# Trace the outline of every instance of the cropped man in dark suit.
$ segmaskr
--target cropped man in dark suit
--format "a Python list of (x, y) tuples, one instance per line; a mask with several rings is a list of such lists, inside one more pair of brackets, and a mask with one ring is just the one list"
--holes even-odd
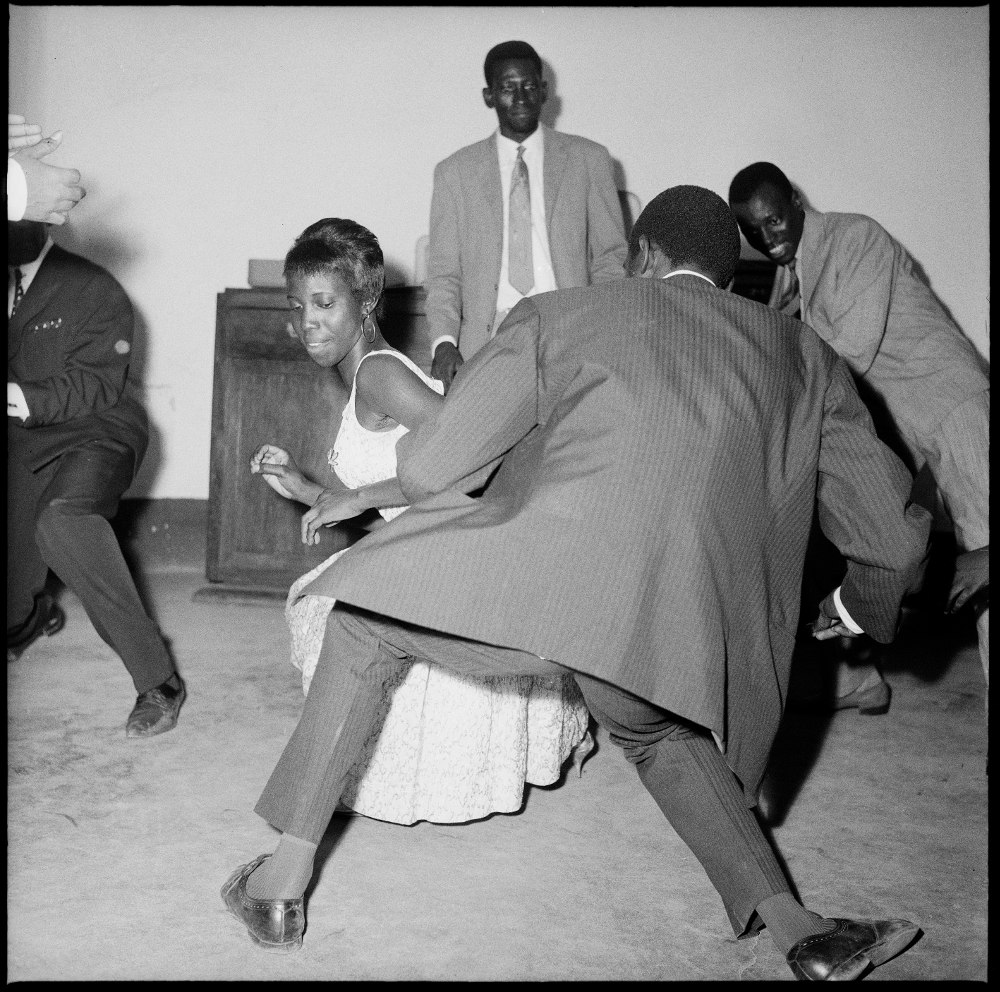
[(128, 380), (135, 317), (130, 302), (116, 280), (100, 267), (53, 244), (43, 223), (8, 222), (8, 519), (7, 638), (8, 661), (16, 660), (39, 635), (55, 633), (63, 624), (62, 611), (45, 587), (49, 568), (78, 596), (100, 637), (120, 655), (136, 686), (137, 700), (125, 726), (128, 737), (149, 737), (174, 728), (186, 692), (156, 624), (146, 612), (109, 521), (116, 515), (120, 497), (135, 477), (147, 443), (147, 417)]
[[(432, 357), (432, 373), (449, 387), (456, 370), (490, 340), (508, 310), (526, 295), (620, 278), (626, 250), (623, 217), (607, 148), (586, 138), (555, 131), (538, 122), (548, 94), (540, 57), (526, 41), (508, 41), (493, 47), (485, 58), (483, 101), (497, 115), (498, 129), (492, 136), (458, 150), (435, 167), (429, 231), (426, 307)], [(518, 243), (515, 199), (511, 196), (523, 148), (525, 202), (531, 219), (524, 279), (517, 274)]]
[[(844, 363), (816, 336), (791, 333), (792, 319), (719, 289), (732, 278), (740, 246), (736, 222), (722, 198), (699, 187), (676, 187), (650, 202), (633, 229), (628, 266), (632, 279), (531, 297), (516, 306), (494, 339), (465, 366), (437, 416), (398, 443), (399, 480), (412, 507), (377, 534), (365, 538), (308, 589), (337, 598), (304, 712), (255, 809), (283, 833), (276, 852), (239, 867), (222, 889), (226, 904), (260, 945), (280, 950), (299, 946), (304, 928), (303, 893), (345, 777), (370, 731), (386, 676), (418, 656), (465, 673), (574, 673), (587, 702), (717, 887), (738, 937), (766, 928), (799, 978), (851, 978), (901, 952), (920, 932), (908, 921), (825, 920), (800, 905), (752, 813), (786, 696), (806, 542), (817, 497), (823, 526), (850, 561), (846, 578), (819, 606), (818, 634), (861, 627), (883, 642), (894, 636), (901, 596), (923, 553), (931, 523), (927, 511), (908, 504), (909, 476), (897, 458), (878, 440)], [(307, 533), (339, 517), (330, 504), (305, 514)]]

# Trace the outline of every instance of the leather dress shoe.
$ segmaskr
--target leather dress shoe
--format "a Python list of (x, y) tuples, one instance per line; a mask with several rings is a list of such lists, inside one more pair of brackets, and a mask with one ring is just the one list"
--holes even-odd
[(65, 614), (49, 592), (43, 592), (37, 598), (35, 607), (31, 615), (21, 628), (7, 634), (7, 657), (8, 663), (17, 660), (35, 640), (42, 636), (51, 636), (60, 631), (65, 624)]
[(882, 715), (888, 711), (891, 699), (891, 686), (880, 678), (878, 682), (866, 680), (853, 690), (843, 695), (830, 698), (826, 696), (807, 696), (790, 699), (788, 704), (789, 710), (801, 712), (831, 713), (842, 710), (856, 708), (861, 715)]
[(246, 882), (253, 871), (271, 855), (263, 854), (247, 864), (239, 866), (221, 888), (221, 896), (229, 912), (244, 924), (252, 941), (265, 950), (285, 952), (301, 949), (305, 925), (304, 899), (272, 900), (260, 900), (252, 898), (246, 894)]
[(132, 738), (141, 738), (154, 736), (170, 730), (176, 725), (180, 708), (186, 696), (185, 686), (178, 676), (180, 687), (175, 690), (166, 683), (140, 694), (128, 718), (126, 726), (126, 736)]
[(835, 697), (833, 701), (833, 710), (856, 708), (861, 715), (882, 715), (888, 711), (891, 699), (891, 688), (887, 682), (881, 680), (876, 683), (865, 688), (864, 683), (853, 691), (842, 696)]
[(838, 981), (855, 980), (871, 967), (877, 967), (906, 950), (921, 933), (920, 928), (907, 920), (890, 920), (886, 921), (835, 919), (836, 927), (831, 932), (810, 936), (796, 943), (787, 954), (786, 959), (797, 980), (829, 980)]

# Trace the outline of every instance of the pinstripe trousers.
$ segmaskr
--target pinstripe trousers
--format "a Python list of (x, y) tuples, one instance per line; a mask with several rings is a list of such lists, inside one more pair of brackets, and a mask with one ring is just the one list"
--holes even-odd
[[(315, 844), (320, 842), (337, 804), (347, 775), (372, 731), (387, 679), (415, 659), (431, 661), (464, 675), (522, 674), (548, 676), (565, 675), (566, 667), (519, 650), (470, 641), (413, 626), (339, 604), (331, 612), (321, 654), (302, 715), (254, 810), (278, 830)], [(758, 931), (762, 925), (754, 910), (763, 900), (789, 889), (788, 882), (752, 810), (747, 807), (741, 787), (707, 731), (694, 726), (614, 686), (579, 673), (574, 674), (590, 710), (637, 769), (639, 777), (676, 831), (698, 858), (722, 898), (737, 937)]]
[[(966, 400), (950, 412), (934, 431), (926, 434), (916, 432), (903, 421), (899, 423), (901, 437), (914, 458), (917, 470), (926, 462), (940, 491), (954, 526), (958, 545), (964, 551), (976, 550), (989, 544), (989, 436), (990, 392), (986, 390)], [(989, 681), (989, 618), (988, 609), (977, 619), (977, 630), (981, 660), (987, 685)]]

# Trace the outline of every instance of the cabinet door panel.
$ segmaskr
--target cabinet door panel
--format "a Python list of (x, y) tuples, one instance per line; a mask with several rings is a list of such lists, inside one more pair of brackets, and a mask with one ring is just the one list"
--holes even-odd
[[(275, 493), (260, 476), (249, 473), (250, 458), (261, 444), (271, 442), (289, 451), (306, 474), (321, 484), (332, 475), (326, 456), (335, 439), (348, 395), (335, 371), (322, 369), (313, 363), (292, 332), (285, 292), (275, 289), (226, 290), (218, 296), (206, 574), (211, 582), (280, 590), (333, 553), (351, 543), (358, 533), (349, 527), (324, 528), (319, 546), (303, 546), (300, 536), (301, 517), (306, 508)], [(381, 322), (385, 338), (427, 370), (430, 361), (422, 289), (397, 287), (386, 291), (385, 315)]]
[(347, 394), (335, 373), (316, 366), (286, 329), (287, 311), (234, 308), (220, 315), (213, 421), (208, 570), (209, 580), (257, 586), (287, 588), (294, 579), (351, 542), (351, 532), (341, 527), (324, 529), (319, 546), (306, 546), (301, 543), (300, 524), (305, 505), (283, 498), (249, 470), (250, 458), (261, 444), (270, 442), (287, 449), (306, 474), (322, 484), (331, 474), (326, 455), (334, 442)]

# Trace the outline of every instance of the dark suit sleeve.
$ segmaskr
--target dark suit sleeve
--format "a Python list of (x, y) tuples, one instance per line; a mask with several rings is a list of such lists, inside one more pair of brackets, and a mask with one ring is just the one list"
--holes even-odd
[(537, 424), (538, 396), (537, 358), (539, 317), (533, 303), (528, 299), (521, 301), (508, 315), (496, 337), (461, 368), (437, 415), (396, 442), (397, 472), (404, 494), (411, 503), (451, 488), (468, 493), (483, 485), (506, 453)]
[(23, 425), (28, 428), (64, 423), (80, 417), (103, 412), (117, 404), (125, 388), (134, 334), (134, 313), (127, 296), (114, 279), (102, 272), (93, 272), (81, 283), (72, 283), (74, 296), (64, 309), (72, 326), (65, 332), (68, 336), (63, 367), (58, 373), (47, 378), (20, 382), (30, 413)]
[(838, 359), (834, 364), (826, 393), (818, 475), (818, 512), (821, 529), (847, 560), (847, 572), (840, 591), (845, 608), (868, 635), (886, 644), (895, 636), (902, 598), (914, 579), (927, 547), (932, 517), (926, 509), (908, 501), (913, 480), (899, 458), (877, 438), (871, 418), (858, 393), (845, 363)]
[(599, 145), (597, 153), (588, 157), (589, 182), (587, 228), (590, 279), (592, 283), (623, 279), (626, 248), (622, 208), (615, 182), (609, 152)]

